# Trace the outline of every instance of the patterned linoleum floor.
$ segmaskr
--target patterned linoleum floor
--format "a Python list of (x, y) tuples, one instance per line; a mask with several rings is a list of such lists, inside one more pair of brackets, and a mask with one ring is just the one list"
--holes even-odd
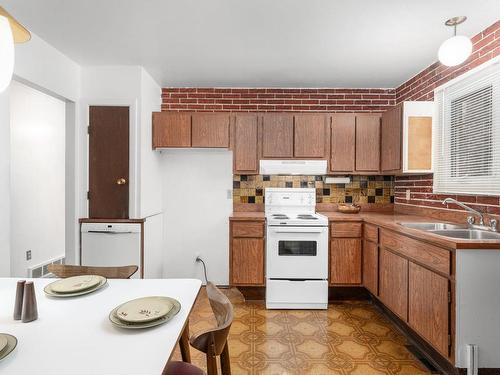
[[(232, 375), (258, 375), (310, 374), (375, 375), (381, 374), (402, 375), (430, 374), (405, 347), (406, 340), (382, 314), (370, 302), (351, 302), (331, 304), (328, 311), (266, 310), (263, 302), (239, 302), (231, 297), (235, 308), (235, 319), (231, 328), (229, 343)], [(205, 294), (202, 290), (190, 318), (190, 333), (214, 326), (215, 321)], [(206, 370), (204, 354), (191, 347), (192, 363)], [(172, 359), (181, 359), (178, 348)]]

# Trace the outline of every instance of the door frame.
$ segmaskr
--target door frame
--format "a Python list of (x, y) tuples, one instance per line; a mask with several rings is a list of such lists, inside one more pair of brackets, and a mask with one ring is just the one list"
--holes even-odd
[(140, 133), (138, 127), (138, 104), (136, 99), (131, 100), (123, 99), (94, 99), (90, 100), (83, 100), (83, 115), (85, 120), (82, 127), (85, 138), (85, 157), (83, 158), (85, 165), (82, 169), (85, 172), (83, 178), (85, 189), (82, 193), (83, 204), (83, 211), (88, 218), (89, 210), (89, 203), (87, 197), (87, 191), (89, 191), (89, 135), (87, 131), (90, 121), (89, 111), (91, 106), (108, 106), (112, 107), (117, 106), (129, 107), (129, 218), (137, 218), (139, 211), (139, 188), (138, 184), (139, 170), (139, 143), (138, 136)]

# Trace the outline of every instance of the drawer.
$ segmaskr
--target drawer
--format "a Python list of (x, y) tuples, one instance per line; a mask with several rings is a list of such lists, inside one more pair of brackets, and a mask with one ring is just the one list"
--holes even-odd
[(264, 222), (255, 222), (249, 221), (247, 222), (234, 222), (232, 225), (232, 237), (243, 237), (260, 238), (264, 237)]
[(380, 246), (388, 248), (402, 255), (414, 260), (427, 267), (447, 275), (450, 275), (450, 271), (451, 253), (446, 250), (430, 244), (407, 237), (385, 229), (380, 229)]
[(362, 223), (356, 222), (333, 222), (330, 226), (330, 232), (332, 238), (347, 237), (361, 237), (362, 231)]
[(376, 243), (378, 243), (379, 238), (378, 237), (378, 227), (374, 225), (368, 224), (364, 224), (363, 230), (363, 234), (364, 240), (370, 241)]

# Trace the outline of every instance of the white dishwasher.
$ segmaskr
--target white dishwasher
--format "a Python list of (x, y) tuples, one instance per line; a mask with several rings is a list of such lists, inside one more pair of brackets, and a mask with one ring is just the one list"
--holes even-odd
[(143, 251), (141, 237), (141, 223), (81, 223), (81, 265), (86, 266), (115, 266), (136, 265), (140, 268), (131, 278), (140, 278), (142, 268)]

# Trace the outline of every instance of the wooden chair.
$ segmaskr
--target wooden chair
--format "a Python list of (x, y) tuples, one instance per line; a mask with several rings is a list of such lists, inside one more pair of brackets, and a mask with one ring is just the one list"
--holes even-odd
[(222, 375), (231, 375), (229, 353), (227, 340), (234, 315), (232, 305), (228, 298), (212, 283), (208, 282), (206, 288), (207, 294), (213, 312), (217, 321), (217, 328), (203, 331), (195, 334), (190, 338), (190, 344), (195, 348), (205, 353), (207, 358), (207, 375), (217, 375), (217, 356), (220, 356)]
[(99, 275), (105, 277), (109, 279), (128, 279), (138, 270), (138, 266), (134, 265), (125, 266), (117, 267), (101, 267), (83, 266), (67, 265), (53, 264), (48, 266), (48, 271), (52, 273), (56, 276), (61, 278), (65, 278), (74, 276), (87, 275)]
[(197, 367), (191, 364), (186, 362), (176, 361), (170, 361), (166, 366), (161, 375), (206, 375), (204, 371)]

